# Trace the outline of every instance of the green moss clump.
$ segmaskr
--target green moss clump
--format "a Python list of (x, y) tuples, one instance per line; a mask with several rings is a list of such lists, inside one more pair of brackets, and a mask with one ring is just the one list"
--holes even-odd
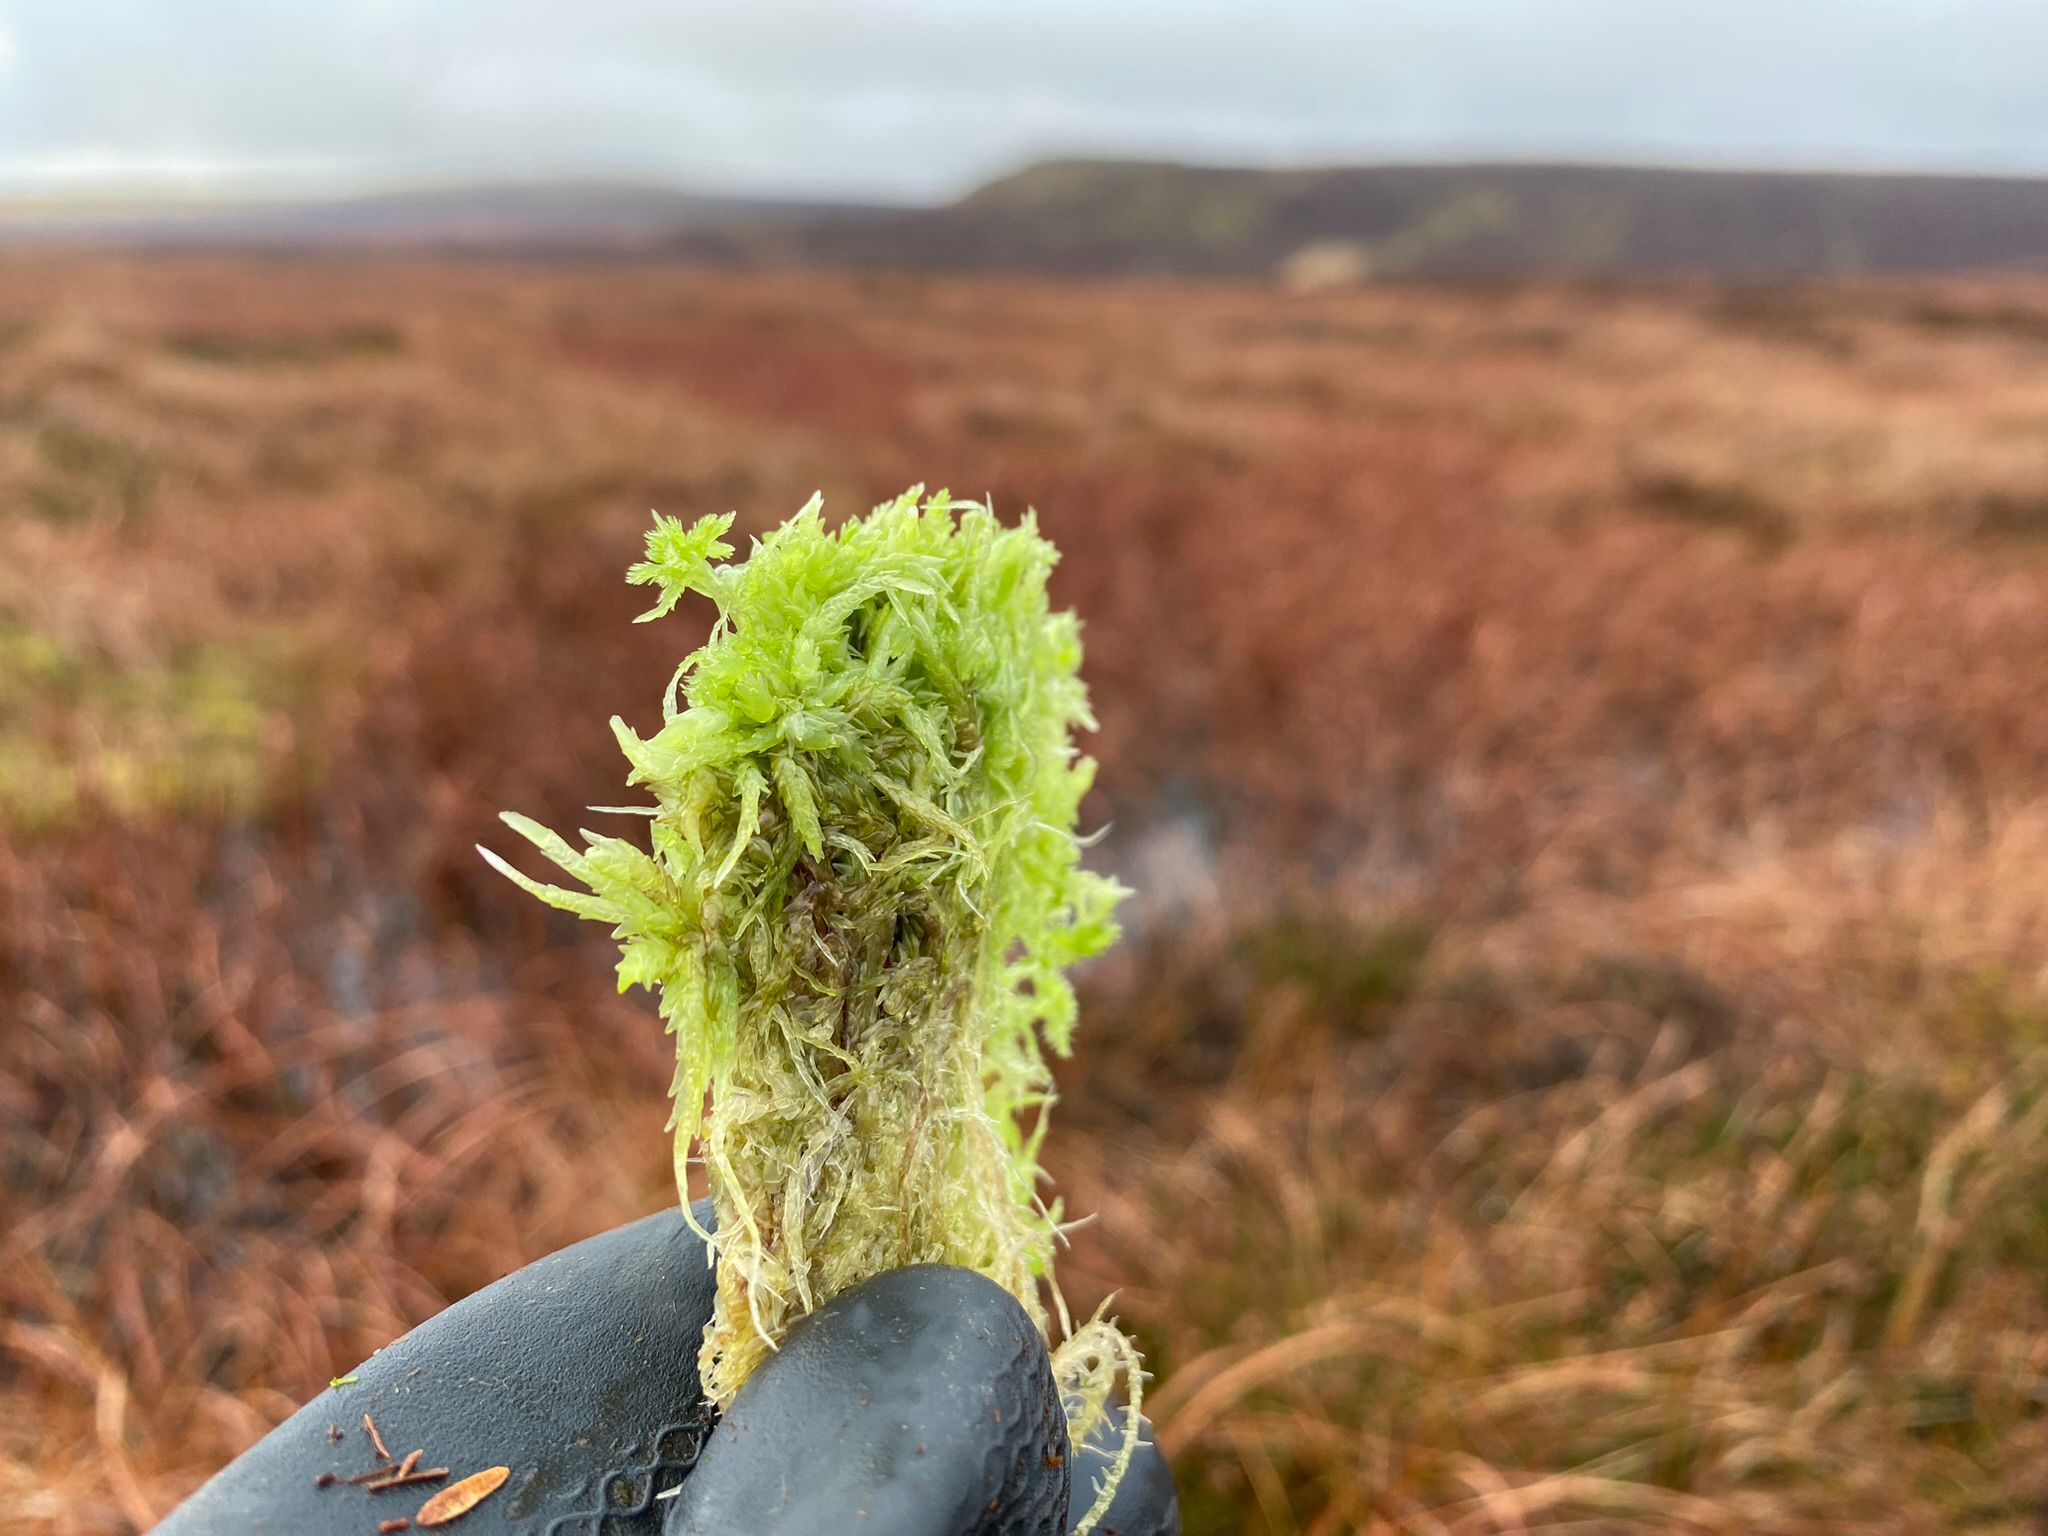
[[(556, 906), (610, 925), (621, 942), (620, 985), (653, 988), (677, 1045), (673, 1125), (679, 1188), (696, 1143), (717, 1213), (718, 1303), (700, 1361), (707, 1392), (725, 1404), (794, 1320), (843, 1290), (890, 1268), (930, 1261), (966, 1266), (998, 1280), (1045, 1329), (1058, 1208), (1040, 1199), (1038, 1153), (1053, 1095), (1045, 1051), (1067, 1051), (1076, 1015), (1065, 967), (1113, 943), (1119, 886), (1080, 867), (1075, 818), (1095, 767), (1071, 743), (1089, 717), (1076, 617), (1049, 611), (1045, 586), (1057, 553), (1031, 520), (1007, 529), (985, 507), (915, 490), (836, 530), (823, 523), (818, 498), (731, 564), (727, 515), (684, 525), (659, 516), (630, 579), (660, 589), (653, 620), (695, 591), (719, 613), (711, 639), (682, 663), (651, 738), (612, 721), (635, 783), (653, 793), (651, 848), (585, 832), (583, 851), (521, 816), (505, 818), (588, 891), (541, 885), (485, 854), (520, 886)], [(1110, 1377), (1121, 1368), (1138, 1387), (1131, 1348), (1107, 1323), (1071, 1329), (1056, 1358), (1076, 1443), (1105, 1409)]]

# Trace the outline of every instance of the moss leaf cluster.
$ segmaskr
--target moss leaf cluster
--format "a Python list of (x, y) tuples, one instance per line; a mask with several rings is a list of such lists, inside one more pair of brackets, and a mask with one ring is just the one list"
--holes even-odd
[[(730, 516), (684, 524), (658, 515), (632, 579), (659, 589), (651, 620), (698, 592), (719, 612), (710, 640), (682, 663), (652, 736), (612, 721), (635, 784), (653, 795), (651, 845), (583, 832), (581, 848), (518, 815), (505, 819), (583, 887), (547, 886), (485, 856), (541, 900), (611, 926), (621, 944), (620, 985), (651, 988), (677, 1045), (673, 1122), (679, 1185), (695, 1145), (717, 1210), (718, 1308), (704, 1345), (702, 1376), (714, 1401), (726, 1402), (795, 1319), (851, 1285), (898, 1265), (935, 1261), (970, 1267), (1004, 1284), (1044, 1327), (1058, 1208), (1041, 1199), (1038, 1150), (1052, 1096), (1046, 1053), (1067, 1051), (1076, 1015), (1066, 967), (1113, 942), (1119, 886), (1081, 868), (1076, 813), (1094, 771), (1071, 737), (1091, 724), (1075, 616), (1050, 611), (1045, 587), (1057, 553), (1029, 519), (1005, 528), (987, 508), (916, 489), (836, 529), (824, 523), (818, 498), (731, 563)], [(1087, 1422), (1102, 1410), (1103, 1373), (1130, 1359), (1097, 1323), (1070, 1336), (1068, 1391)]]

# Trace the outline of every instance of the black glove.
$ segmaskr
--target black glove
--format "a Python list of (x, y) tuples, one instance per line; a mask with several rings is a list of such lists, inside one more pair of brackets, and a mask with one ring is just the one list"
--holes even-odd
[[(712, 1308), (713, 1274), (701, 1242), (673, 1210), (566, 1248), (457, 1303), (382, 1350), (219, 1473), (157, 1527), (160, 1536), (369, 1536), (385, 1522), (416, 1519), (432, 1496), (477, 1472), (504, 1466), (509, 1475), (449, 1529), (457, 1535), (608, 1536), (874, 1533), (878, 1536), (1063, 1536), (1091, 1505), (1121, 1428), (1112, 1417), (1073, 1465), (1043, 1342), (1018, 1303), (993, 1282), (966, 1270), (926, 1265), (890, 1272), (847, 1292), (796, 1325), (719, 1422), (702, 1399), (695, 1359)], [(1179, 1530), (1171, 1475), (1148, 1438), (1099, 1528), (1107, 1536), (1159, 1536)], [(409, 1478), (392, 1483), (417, 1448)]]

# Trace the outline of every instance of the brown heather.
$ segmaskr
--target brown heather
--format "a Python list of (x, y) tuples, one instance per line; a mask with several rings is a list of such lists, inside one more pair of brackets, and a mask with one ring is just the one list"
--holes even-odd
[(354, 1360), (451, 1300), (556, 1246), (667, 1203), (666, 1048), (645, 998), (613, 995), (608, 941), (525, 901), (470, 852), (506, 804), (561, 825), (620, 794), (606, 715), (659, 696), (680, 639), (626, 622), (645, 602), (617, 579), (648, 514), (737, 510), (757, 530), (810, 495), (861, 507), (916, 480), (1039, 510), (1066, 556), (1053, 595), (1085, 616), (1108, 866), (1139, 887), (1128, 943), (1084, 977), (1086, 1025), (1047, 1157), (1073, 1210), (1098, 1212), (1060, 1268), (1078, 1307), (1110, 1291), (1159, 1375), (1146, 1400), (1181, 1475), (1191, 1532), (2035, 1532), (2048, 1513), (2048, 288), (2007, 285), (1776, 289), (1388, 288), (1342, 293), (565, 269), (44, 257), (0, 265), (0, 1498), (28, 1532), (137, 1530)]

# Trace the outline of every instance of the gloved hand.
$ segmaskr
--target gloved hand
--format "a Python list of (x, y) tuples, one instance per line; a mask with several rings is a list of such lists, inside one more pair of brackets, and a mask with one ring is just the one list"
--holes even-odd
[[(450, 1527), (459, 1536), (648, 1536), (872, 1533), (888, 1536), (1062, 1536), (1088, 1510), (1110, 1461), (1113, 1421), (1073, 1465), (1043, 1343), (1018, 1303), (993, 1282), (966, 1270), (926, 1265), (890, 1272), (842, 1295), (796, 1326), (719, 1422), (703, 1402), (694, 1362), (713, 1299), (713, 1275), (701, 1242), (673, 1210), (568, 1247), (455, 1304), (373, 1356), (218, 1474), (156, 1528), (167, 1536), (370, 1536), (388, 1521), (415, 1521), (430, 1496), (485, 1468), (509, 1468), (505, 1481)], [(1149, 1437), (1099, 1528), (1108, 1536), (1164, 1536), (1179, 1529), (1172, 1479)], [(377, 1488), (418, 1449), (413, 1475), (445, 1468), (445, 1476)], [(365, 1416), (390, 1456), (382, 1461)]]

